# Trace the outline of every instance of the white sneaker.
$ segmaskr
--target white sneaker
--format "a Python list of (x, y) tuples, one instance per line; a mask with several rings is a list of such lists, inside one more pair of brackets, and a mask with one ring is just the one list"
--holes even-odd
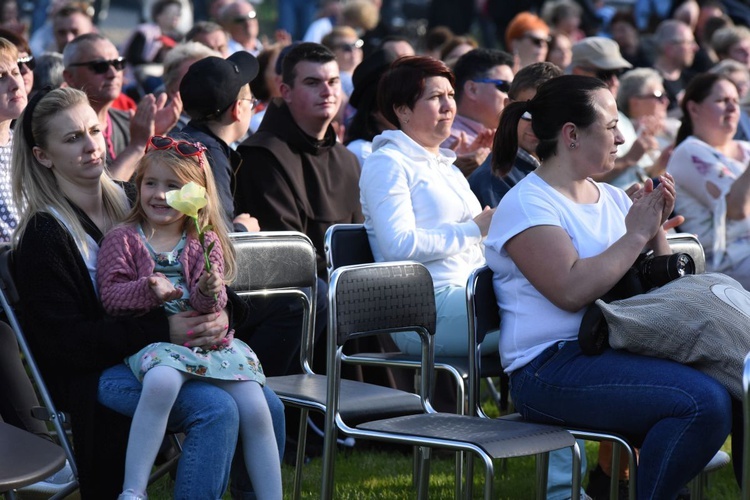
[(133, 489), (127, 489), (118, 496), (117, 500), (147, 500), (147, 494), (141, 495), (137, 494)]
[(75, 477), (73, 473), (69, 462), (66, 460), (64, 467), (51, 476), (41, 481), (18, 489), (18, 491), (30, 493), (37, 493), (41, 494), (52, 495), (58, 492), (70, 484), (71, 482), (75, 481)]

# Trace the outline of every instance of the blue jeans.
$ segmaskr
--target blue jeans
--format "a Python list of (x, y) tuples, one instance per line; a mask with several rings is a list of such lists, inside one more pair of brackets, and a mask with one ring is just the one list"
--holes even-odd
[(571, 341), (553, 345), (524, 367), (511, 374), (511, 394), (517, 409), (526, 418), (534, 421), (620, 433), (641, 449), (637, 477), (637, 498), (674, 498), (682, 487), (702, 470), (723, 444), (731, 429), (732, 421), (731, 399), (725, 388), (712, 378), (692, 368), (670, 361), (609, 349), (597, 356), (587, 356), (581, 353), (577, 342)]
[[(168, 428), (172, 431), (185, 433), (182, 456), (179, 462), (173, 495), (174, 499), (188, 499), (195, 498), (216, 499), (221, 498), (226, 489), (232, 469), (233, 491), (237, 498), (252, 498), (251, 487), (244, 465), (232, 468), (232, 461), (237, 443), (239, 420), (236, 403), (228, 393), (212, 384), (195, 380), (187, 383), (183, 386), (170, 414)], [(142, 387), (129, 368), (123, 363), (105, 370), (100, 377), (98, 393), (98, 399), (101, 404), (124, 415), (132, 417), (138, 404)], [(278, 398), (271, 390), (264, 387), (264, 392), (271, 411), (275, 434), (282, 455), (285, 435), (283, 406)], [(242, 452), (236, 455), (241, 459)]]

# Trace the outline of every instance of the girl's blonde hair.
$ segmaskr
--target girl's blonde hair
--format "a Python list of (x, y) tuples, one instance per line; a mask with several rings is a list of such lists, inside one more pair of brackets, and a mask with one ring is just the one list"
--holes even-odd
[[(204, 153), (202, 153), (202, 163), (199, 163), (199, 156), (183, 156), (172, 147), (166, 149), (150, 150), (143, 156), (136, 167), (135, 182), (138, 192), (136, 203), (124, 222), (128, 224), (143, 223), (147, 219), (141, 205), (141, 184), (149, 167), (153, 165), (160, 165), (168, 167), (182, 183), (194, 182), (206, 189), (207, 205), (198, 212), (198, 224), (202, 228), (210, 224), (219, 241), (224, 255), (224, 281), (229, 285), (236, 277), (236, 262), (234, 248), (228, 236), (229, 231), (224, 220), (212, 171)], [(184, 229), (197, 238), (194, 222), (186, 217), (184, 223)]]
[[(83, 250), (86, 254), (89, 250), (86, 242), (86, 233), (75, 211), (62, 195), (52, 169), (46, 167), (37, 161), (32, 150), (34, 145), (44, 149), (48, 147), (49, 136), (51, 132), (50, 125), (56, 115), (77, 106), (90, 106), (86, 93), (70, 88), (59, 88), (51, 91), (40, 98), (36, 104), (27, 106), (17, 121), (14, 131), (14, 138), (12, 150), (11, 173), (13, 200), (20, 213), (19, 225), (13, 234), (13, 245), (17, 247), (30, 220), (36, 213), (57, 211), (69, 224), (74, 237), (83, 244)], [(111, 179), (105, 170), (101, 176), (102, 199), (108, 227), (104, 231), (122, 220), (129, 210), (128, 200), (122, 188)], [(30, 119), (31, 145), (23, 129), (23, 124)], [(33, 114), (29, 117), (25, 117), (28, 112)]]

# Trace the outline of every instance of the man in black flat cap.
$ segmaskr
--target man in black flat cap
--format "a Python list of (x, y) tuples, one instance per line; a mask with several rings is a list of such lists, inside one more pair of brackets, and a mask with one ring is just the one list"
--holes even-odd
[(236, 232), (259, 231), (257, 220), (246, 213), (236, 214), (233, 194), (235, 186), (234, 174), (240, 166), (242, 160), (238, 153), (231, 148), (231, 144), (241, 139), (247, 132), (256, 102), (251, 93), (250, 83), (258, 74), (258, 62), (254, 56), (244, 51), (239, 51), (225, 59), (217, 57), (207, 57), (192, 64), (180, 83), (180, 92), (185, 112), (191, 117), (191, 121), (182, 130), (180, 134), (189, 140), (200, 142), (206, 146), (208, 159), (212, 169), (224, 214), (226, 224)]

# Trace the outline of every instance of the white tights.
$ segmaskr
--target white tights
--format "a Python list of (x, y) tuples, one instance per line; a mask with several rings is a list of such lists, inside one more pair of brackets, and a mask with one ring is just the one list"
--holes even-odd
[[(156, 366), (147, 372), (144, 378), (142, 393), (132, 421), (127, 450), (123, 491), (130, 490), (144, 497), (152, 467), (166, 431), (168, 416), (183, 384), (190, 379), (189, 375), (167, 366)], [(279, 457), (269, 410), (260, 385), (251, 381), (236, 381), (201, 379), (211, 382), (225, 390), (234, 398), (238, 407), (240, 419), (240, 435), (246, 466), (257, 498), (263, 500), (280, 500), (282, 496), (281, 471)]]

